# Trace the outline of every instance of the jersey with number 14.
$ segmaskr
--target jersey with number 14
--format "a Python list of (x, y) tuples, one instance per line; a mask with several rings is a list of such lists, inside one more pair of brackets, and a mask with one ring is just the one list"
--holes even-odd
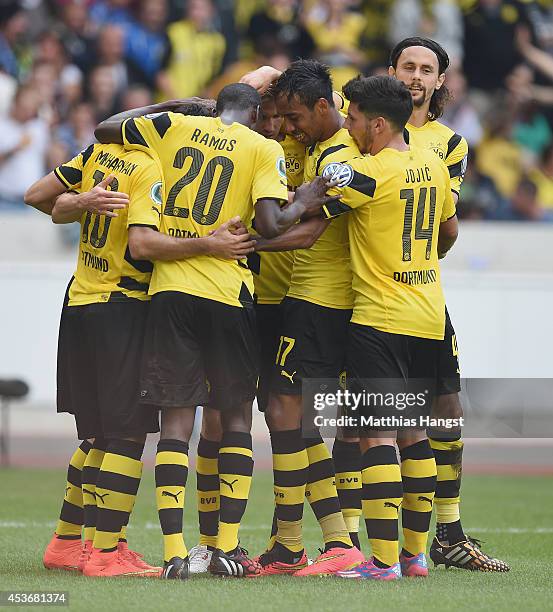
[[(269, 140), (238, 123), (225, 124), (219, 118), (203, 117), (191, 117), (174, 113), (161, 113), (125, 120), (122, 130), (125, 147), (155, 152), (161, 160), (166, 192), (163, 208), (161, 231), (175, 237), (194, 238), (207, 236), (221, 224), (238, 214), (247, 228), (251, 225), (256, 201), (267, 198), (287, 202), (286, 170), (282, 147), (275, 141)], [(176, 261), (160, 261), (155, 263), (150, 292), (154, 294), (164, 291), (177, 291), (240, 307), (253, 301), (253, 281), (251, 272), (244, 263), (205, 255)]]
[(411, 147), (407, 152), (386, 148), (373, 156), (354, 159), (334, 173), (340, 177), (339, 187), (330, 191), (341, 194), (341, 201), (323, 208), (329, 218), (349, 211), (349, 232), (354, 298), (353, 323), (370, 326), (384, 332), (442, 340), (445, 326), (445, 303), (440, 280), (437, 245), (440, 223), (455, 215), (455, 207), (449, 181), (449, 173), (443, 162), (431, 151)]
[(150, 278), (153, 266), (151, 262), (133, 260), (128, 247), (128, 228), (133, 225), (159, 228), (163, 194), (161, 168), (155, 159), (140, 151), (127, 151), (119, 144), (96, 144), (90, 146), (74, 158), (54, 170), (55, 174), (65, 187), (85, 192), (90, 190), (112, 173), (114, 177), (108, 189), (129, 194), (129, 208), (117, 210), (117, 218), (83, 212), (80, 222), (81, 230), (77, 268), (69, 289), (68, 306), (91, 304), (129, 298), (147, 300)]

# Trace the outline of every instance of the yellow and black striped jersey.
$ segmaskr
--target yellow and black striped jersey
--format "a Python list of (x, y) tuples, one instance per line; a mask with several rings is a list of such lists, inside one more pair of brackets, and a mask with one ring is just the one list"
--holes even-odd
[[(348, 240), (347, 215), (333, 220), (325, 231), (310, 249), (295, 250), (294, 266), (288, 296), (317, 304), (322, 306), (339, 309), (348, 309), (352, 307), (353, 301), (351, 272)], [(311, 147), (306, 151), (304, 178), (306, 182), (321, 174), (328, 167), (351, 159), (360, 155), (358, 148), (346, 129), (342, 128), (330, 138)]]
[[(283, 149), (277, 141), (269, 140), (238, 123), (224, 124), (219, 118), (193, 117), (172, 113), (159, 113), (125, 121), (121, 130), (126, 148), (153, 151), (160, 158), (166, 189), (166, 197), (162, 212), (161, 231), (172, 236), (192, 238), (206, 236), (222, 223), (239, 214), (246, 227), (251, 226), (255, 202), (266, 198), (287, 202), (286, 170)], [(252, 274), (245, 263), (205, 255), (177, 261), (160, 261), (155, 263), (150, 288), (150, 294), (166, 291), (177, 291), (210, 299), (234, 306), (240, 306), (253, 301), (253, 283)]]
[[(250, 269), (254, 274), (254, 287), (258, 304), (279, 304), (287, 293), (290, 283), (294, 259), (294, 251), (283, 251), (281, 252), (261, 252), (252, 254), (248, 259)], [(303, 183), (305, 152), (305, 146), (292, 137), (287, 135), (281, 143), (285, 155), (287, 184), (290, 191), (294, 190)]]
[(128, 228), (133, 225), (147, 226), (159, 228), (163, 190), (161, 169), (158, 162), (151, 156), (139, 151), (126, 151), (120, 144), (93, 144), (67, 163), (55, 168), (54, 173), (66, 188), (88, 192), (110, 174), (115, 174), (109, 189), (129, 194), (130, 200), (128, 208), (117, 211), (117, 217), (109, 217), (84, 211), (80, 221), (81, 228), (77, 268), (68, 293), (68, 306), (81, 305), (130, 298), (149, 300), (148, 291), (153, 264), (148, 261), (137, 261), (131, 257), (128, 245)]
[(352, 211), (349, 216), (349, 237), (353, 278), (354, 304), (352, 322), (373, 327), (381, 331), (433, 339), (443, 339), (445, 324), (445, 303), (440, 280), (437, 245), (440, 223), (455, 215), (455, 205), (450, 187), (447, 167), (433, 152), (413, 147), (403, 152), (386, 147), (376, 155), (361, 157), (329, 170), (335, 172), (340, 178), (339, 188), (334, 188), (330, 193), (341, 193), (341, 202), (324, 207), (325, 213), (329, 217)]
[(419, 128), (407, 123), (404, 132), (404, 138), (407, 143), (419, 148), (433, 150), (446, 165), (449, 170), (451, 189), (459, 196), (467, 165), (468, 145), (466, 139), (438, 121), (429, 121)]

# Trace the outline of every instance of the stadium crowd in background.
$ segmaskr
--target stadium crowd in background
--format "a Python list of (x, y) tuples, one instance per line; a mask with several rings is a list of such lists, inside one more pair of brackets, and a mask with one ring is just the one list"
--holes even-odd
[(298, 57), (319, 59), (330, 65), (336, 89), (360, 72), (367, 74), (383, 74), (390, 49), (398, 40), (411, 35), (431, 36), (445, 47), (453, 61), (445, 83), (453, 96), (442, 121), (467, 138), (471, 151), (459, 209), (459, 217), (473, 219), (553, 221), (553, 5), (545, 0), (84, 0), (0, 0), (0, 129), (4, 137), (0, 146), (0, 210), (25, 210), (22, 197), (26, 186), (94, 141), (93, 131), (95, 124), (116, 112), (166, 99), (198, 95), (216, 96), (221, 88), (259, 65), (270, 64), (281, 70)]

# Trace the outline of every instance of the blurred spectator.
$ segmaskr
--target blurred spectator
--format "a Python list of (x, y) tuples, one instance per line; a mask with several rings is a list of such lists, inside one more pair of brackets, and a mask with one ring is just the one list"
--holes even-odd
[(88, 82), (88, 98), (94, 110), (97, 123), (118, 112), (119, 108), (118, 99), (118, 90), (116, 81), (115, 81), (113, 72), (109, 66), (98, 66), (91, 71)]
[(536, 46), (549, 53), (553, 53), (553, 5), (547, 0), (526, 0), (522, 5), (525, 17), (525, 21), (530, 25)]
[(482, 219), (511, 220), (512, 216), (511, 205), (508, 199), (502, 196), (497, 189), (492, 179), (480, 172), (477, 167), (476, 160), (476, 154), (474, 150), (469, 149), (466, 172), (461, 191), (461, 196), (457, 205), (457, 212), (460, 219), (469, 219), (473, 220)]
[(364, 45), (364, 50), (368, 61), (373, 64), (382, 64), (388, 61), (390, 46), (388, 41), (389, 19), (391, 0), (372, 0), (369, 2), (361, 2), (361, 9), (365, 18)]
[(477, 153), (477, 168), (484, 175), (492, 179), (500, 194), (504, 197), (508, 198), (512, 196), (521, 178), (523, 170), (523, 157), (521, 147), (512, 140), (513, 122), (513, 110), (496, 104), (494, 109), (489, 115), (488, 120), (489, 132), (479, 146)]
[(350, 10), (351, 0), (321, 0), (315, 4), (306, 17), (305, 24), (316, 45), (316, 54), (323, 62), (330, 66), (334, 85), (337, 89), (341, 89), (346, 82), (358, 74), (360, 69), (364, 62), (366, 56), (360, 51), (361, 41), (365, 27), (365, 21), (362, 15)]
[(114, 25), (108, 25), (101, 28), (97, 39), (96, 52), (96, 66), (102, 66), (110, 70), (113, 80), (116, 85), (117, 94), (123, 92), (126, 88), (129, 82), (129, 74), (124, 55), (125, 49), (124, 33), (122, 28)]
[(553, 145), (551, 144), (543, 150), (540, 160), (539, 165), (528, 172), (528, 179), (536, 186), (536, 198), (540, 207), (553, 214)]
[(525, 221), (553, 221), (553, 211), (545, 209), (540, 205), (539, 198), (538, 189), (536, 184), (525, 175), (518, 185), (516, 190), (512, 198), (512, 212), (513, 220)]
[(28, 22), (25, 12), (19, 6), (19, 2), (7, 2), (0, 4), (0, 69), (9, 75), (15, 78), (20, 77), (20, 63), (17, 56), (17, 45), (20, 40), (27, 30)]
[(240, 61), (230, 65), (218, 78), (213, 81), (206, 91), (207, 97), (216, 98), (218, 94), (226, 85), (237, 82), (247, 73), (263, 65), (270, 65), (278, 70), (283, 71), (287, 68), (291, 60), (287, 54), (284, 47), (281, 46), (276, 39), (271, 38), (262, 40), (257, 43), (259, 45), (253, 58)]
[(41, 177), (44, 173), (45, 155), (49, 140), (49, 129), (47, 123), (42, 119), (38, 117), (39, 99), (37, 92), (28, 87), (20, 87), (16, 93), (9, 116), (0, 118), (0, 133), (2, 137), (0, 141), (0, 208), (12, 208), (24, 210), (23, 195), (28, 186)]
[(95, 44), (94, 36), (91, 31), (91, 26), (88, 20), (88, 14), (87, 3), (80, 0), (70, 0), (60, 6), (58, 11), (62, 24), (60, 29), (65, 47), (73, 63), (78, 66), (83, 73), (87, 73), (91, 67), (94, 60), (94, 55), (93, 51)]
[(515, 44), (515, 31), (521, 16), (518, 3), (514, 0), (480, 0), (476, 5), (465, 17), (465, 51), (463, 67), (469, 86), (488, 92), (492, 92), (502, 88), (506, 77), (520, 60)]
[(265, 10), (255, 13), (252, 17), (246, 34), (256, 47), (262, 39), (273, 38), (286, 48), (287, 52), (293, 59), (310, 57), (316, 48), (311, 36), (300, 20), (302, 3), (295, 0), (268, 0)]
[(35, 63), (47, 64), (52, 67), (54, 73), (51, 78), (54, 80), (55, 92), (58, 104), (63, 106), (60, 112), (65, 112), (67, 108), (79, 100), (82, 95), (82, 87), (83, 75), (80, 69), (74, 64), (70, 63), (68, 54), (64, 45), (60, 37), (54, 30), (42, 34), (38, 40), (38, 44), (36, 48)]
[(163, 60), (167, 53), (169, 45), (169, 40), (166, 33), (166, 24), (168, 12), (167, 0), (141, 0), (138, 10), (137, 21), (127, 25), (125, 32), (125, 54), (130, 68), (132, 81), (146, 84), (151, 88), (155, 87), (156, 76), (162, 65)]
[(167, 98), (182, 98), (201, 94), (214, 77), (220, 72), (225, 51), (225, 38), (214, 27), (215, 10), (212, 0), (189, 0), (182, 20), (170, 24), (167, 29), (170, 45), (162, 70), (158, 75), (157, 83), (162, 97)]
[(128, 88), (124, 94), (121, 101), (121, 110), (127, 110), (144, 107), (153, 104), (153, 98), (150, 90), (144, 86), (136, 84)]
[(98, 28), (104, 25), (117, 25), (124, 28), (132, 22), (133, 18), (130, 10), (133, 0), (96, 0), (93, 4), (89, 11), (89, 17), (94, 27)]
[(440, 43), (449, 54), (451, 63), (455, 65), (463, 60), (463, 22), (461, 13), (455, 0), (395, 0), (390, 12), (389, 23), (389, 42), (393, 46), (404, 38), (415, 36), (427, 37), (435, 40)]
[(96, 126), (96, 120), (93, 107), (88, 102), (83, 102), (74, 106), (68, 116), (68, 120), (60, 125), (55, 132), (55, 141), (63, 144), (67, 151), (66, 159), (72, 158), (80, 151), (84, 149), (94, 141), (94, 130)]
[(446, 107), (441, 120), (446, 125), (459, 134), (463, 135), (471, 148), (478, 145), (482, 138), (483, 132), (479, 117), (475, 109), (467, 95), (466, 80), (464, 75), (459, 68), (450, 68), (446, 77), (445, 83), (452, 97), (452, 99)]

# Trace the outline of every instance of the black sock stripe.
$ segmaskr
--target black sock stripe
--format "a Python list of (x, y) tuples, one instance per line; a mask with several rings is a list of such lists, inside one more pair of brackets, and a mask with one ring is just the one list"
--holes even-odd
[(306, 448), (310, 448), (318, 445), (322, 443), (324, 443), (322, 437), (318, 434), (314, 434), (314, 438), (304, 438)]
[(403, 494), (402, 481), (398, 482), (378, 483), (367, 484), (363, 484), (362, 491), (362, 498), (368, 500), (375, 500), (389, 498), (401, 498)]
[(227, 523), (240, 523), (244, 514), (247, 504), (247, 500), (228, 498), (225, 496), (221, 495), (220, 508), (220, 521)]
[(369, 538), (381, 539), (383, 540), (394, 541), (398, 540), (399, 535), (398, 532), (398, 520), (394, 519), (365, 519), (365, 522)]
[(197, 454), (199, 456), (213, 459), (218, 457), (220, 446), (220, 442), (211, 441), (201, 437), (198, 443)]
[(340, 503), (342, 509), (346, 508), (350, 508), (361, 509), (361, 503), (362, 489), (338, 489), (338, 496)]
[(178, 452), (188, 454), (189, 447), (188, 443), (180, 440), (168, 439), (160, 439), (157, 445), (157, 452), (169, 451), (172, 452)]
[(100, 488), (120, 493), (131, 495), (136, 495), (140, 483), (140, 479), (117, 473), (101, 470), (98, 476), (98, 479), (96, 485), (96, 489)]
[(75, 467), (71, 465), (69, 465), (67, 473), (67, 481), (72, 485), (77, 488), (81, 486), (82, 478), (82, 471)]
[(339, 472), (345, 472), (360, 471), (361, 467), (361, 454), (358, 442), (349, 442), (336, 439), (334, 443), (332, 454), (336, 471)]
[(270, 437), (273, 454), (289, 454), (299, 452), (306, 448), (305, 442), (302, 437), (301, 430), (297, 429), (298, 430), (292, 430), (277, 432), (271, 432)]
[(303, 513), (303, 504), (292, 504), (288, 505), (282, 504), (277, 503), (276, 514), (278, 519), (284, 521), (298, 521), (302, 519)]
[(382, 445), (370, 448), (362, 455), (361, 461), (362, 469), (364, 469), (378, 465), (391, 465), (398, 464), (397, 454), (395, 447), (388, 445)]
[(82, 484), (93, 484), (96, 482), (100, 468), (96, 467), (85, 466), (82, 471), (81, 480)]
[(329, 458), (309, 465), (309, 471), (308, 480), (310, 483), (329, 478), (334, 477), (335, 474), (334, 469), (334, 465), (332, 459)]
[(297, 470), (287, 471), (273, 470), (274, 478), (274, 483), (276, 486), (287, 487), (301, 486), (307, 484), (308, 475), (309, 471), (308, 468)]
[(253, 459), (245, 455), (241, 455), (232, 453), (221, 453), (219, 455), (218, 466), (220, 474), (234, 474), (246, 476), (250, 476), (253, 472)]
[(155, 466), (155, 479), (156, 487), (163, 486), (185, 486), (188, 475), (188, 468), (185, 466), (174, 464), (160, 464)]
[(143, 443), (139, 443), (129, 440), (110, 440), (107, 447), (107, 453), (126, 457), (140, 461), (143, 453), (144, 445)]
[(83, 509), (71, 503), (66, 500), (64, 500), (60, 514), (60, 519), (66, 522), (79, 525), (83, 523), (84, 517), (84, 513)]
[(436, 484), (436, 489), (435, 496), (441, 498), (453, 498), (458, 497), (460, 489), (460, 480), (453, 481), (438, 481)]
[(436, 476), (434, 476), (419, 478), (406, 477), (402, 477), (403, 487), (404, 492), (409, 493), (427, 493), (430, 491), (434, 491), (436, 487)]
[(204, 511), (198, 511), (199, 518), (200, 534), (208, 536), (216, 536), (218, 532), (219, 510), (206, 512)]
[(437, 465), (453, 465), (460, 464), (462, 460), (462, 448), (457, 450), (433, 450), (434, 457)]
[(451, 433), (446, 432), (429, 428), (427, 428), (427, 434), (428, 438), (440, 442), (457, 442), (461, 440), (462, 434), (461, 429), (457, 430), (452, 430)]
[(80, 445), (79, 448), (86, 456), (93, 446), (88, 440), (84, 440)]
[(106, 532), (119, 533), (128, 516), (128, 512), (120, 510), (117, 510), (98, 507), (98, 512), (96, 524), (97, 530)]
[(170, 508), (166, 509), (159, 509), (158, 511), (159, 519), (163, 535), (169, 535), (183, 532), (182, 531), (183, 519), (183, 508)]
[[(321, 518), (341, 511), (339, 501), (337, 497), (331, 497), (329, 498), (322, 499), (313, 502), (309, 502), (312, 509), (318, 521)], [(307, 499), (309, 500), (309, 496)]]
[(196, 474), (197, 480), (197, 491), (214, 491), (219, 489), (219, 478), (218, 474), (206, 475), (198, 473)]
[(239, 447), (248, 449), (252, 450), (252, 437), (250, 433), (240, 432), (224, 432), (222, 438), (220, 447)]
[(428, 531), (431, 518), (431, 508), (425, 512), (419, 512), (402, 508), (402, 526), (416, 532), (424, 533)]
[(400, 456), (402, 461), (407, 459), (416, 460), (421, 460), (433, 458), (434, 454), (427, 439), (425, 439), (417, 443), (404, 448), (400, 449)]

